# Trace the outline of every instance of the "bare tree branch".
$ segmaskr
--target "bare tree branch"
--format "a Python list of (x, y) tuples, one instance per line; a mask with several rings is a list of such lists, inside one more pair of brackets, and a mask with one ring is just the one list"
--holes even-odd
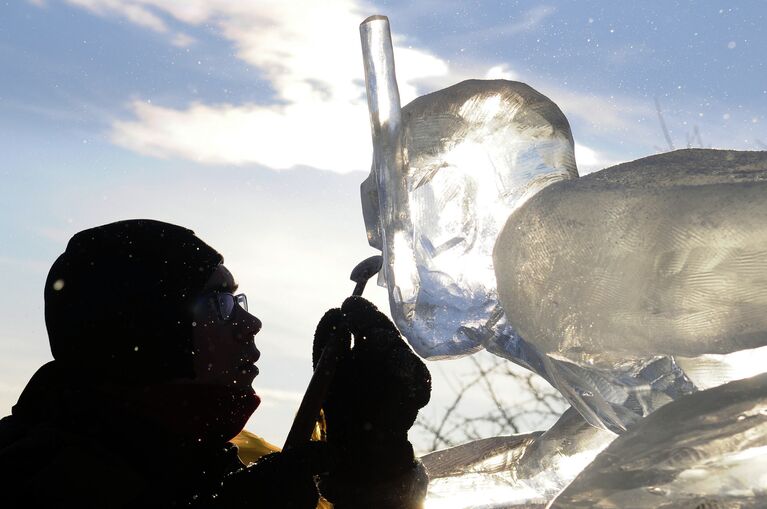
[(697, 139), (698, 143), (699, 148), (704, 148), (704, 145), (701, 138), (699, 129), (697, 125), (694, 125), (694, 135)]
[[(415, 425), (428, 437), (430, 451), (492, 436), (514, 434), (547, 426), (563, 412), (567, 405), (559, 393), (536, 375), (519, 367), (504, 359), (483, 352), (471, 358), (472, 372), (456, 375), (452, 383), (448, 382), (455, 392), (454, 399), (433, 419), (420, 415)], [(479, 411), (468, 412), (467, 407), (476, 405), (478, 401), (487, 401), (487, 407)]]
[(662, 112), (661, 108), (660, 103), (657, 97), (655, 97), (655, 104), (657, 113), (662, 130), (670, 151), (675, 150), (673, 143), (665, 122)]

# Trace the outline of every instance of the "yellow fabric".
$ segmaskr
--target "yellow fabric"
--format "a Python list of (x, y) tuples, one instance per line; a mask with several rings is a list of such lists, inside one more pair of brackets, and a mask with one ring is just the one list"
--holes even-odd
[(240, 459), (244, 464), (248, 465), (254, 462), (261, 457), (272, 452), (279, 452), (281, 449), (249, 431), (242, 430), (231, 442), (238, 447), (238, 454)]
[[(243, 430), (231, 441), (238, 447), (238, 454), (242, 462), (247, 465), (254, 462), (259, 458), (267, 454), (274, 452), (279, 452), (281, 449), (249, 431)], [(316, 509), (332, 509), (333, 505), (321, 497)], [(315, 436), (317, 436), (319, 430), (315, 428)]]

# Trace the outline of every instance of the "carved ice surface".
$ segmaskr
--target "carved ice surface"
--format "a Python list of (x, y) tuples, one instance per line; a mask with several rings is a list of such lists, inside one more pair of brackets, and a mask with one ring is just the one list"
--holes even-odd
[[(767, 154), (763, 152), (684, 150), (642, 159), (547, 187), (509, 217), (495, 247), (495, 265), (501, 302), (516, 331), (541, 358), (546, 376), (591, 423), (619, 432), (662, 405), (697, 389), (708, 387), (736, 378), (738, 369), (727, 369), (727, 363), (742, 367), (747, 357), (735, 360), (733, 352), (767, 345), (767, 204)], [(749, 374), (767, 369), (765, 365), (753, 367)], [(655, 363), (651, 374), (644, 372)]]
[(526, 85), (507, 81), (468, 81), (422, 97), (400, 109), (387, 18), (375, 15), (361, 25), (374, 152), (373, 169), (361, 189), (368, 242), (382, 251), (392, 317), (418, 353), (427, 358), (456, 357), (484, 348), (541, 374), (574, 406), (549, 432), (481, 440), (423, 458), (431, 476), (426, 508), (542, 507), (577, 474), (552, 507), (706, 507), (767, 507), (767, 374), (738, 380), (767, 370), (767, 152), (684, 150), (637, 160), (578, 179), (568, 121), (554, 103)]
[[(566, 118), (554, 103), (525, 84), (501, 80), (489, 81), (470, 80), (418, 98), (403, 108), (401, 116), (402, 171), (408, 202), (398, 210), (386, 210), (397, 205), (393, 200), (380, 200), (381, 196), (397, 195), (398, 189), (382, 188), (375, 164), (370, 176), (362, 185), (363, 207), (370, 243), (380, 248), (388, 242), (393, 246), (393, 256), (385, 270), (392, 314), (399, 328), (420, 355), (427, 358), (456, 356), (477, 351), (495, 338), (513, 336), (498, 300), (492, 257), (492, 250), (497, 236), (510, 213), (547, 185), (577, 176), (573, 152), (573, 141)], [(396, 179), (389, 179), (383, 186), (398, 186)]]
[(542, 374), (581, 414), (588, 422), (594, 426), (621, 433), (658, 408), (674, 400), (693, 392), (697, 389), (684, 372), (676, 363), (673, 357), (659, 356), (618, 363), (609, 368), (579, 365), (571, 362), (544, 356), (545, 370)]
[(767, 368), (767, 346), (747, 350), (743, 350), (727, 354), (707, 354), (692, 358), (676, 356), (675, 360), (685, 374), (700, 391), (732, 381), (751, 377), (764, 372)]
[(615, 434), (589, 426), (576, 411), (570, 409), (545, 433), (538, 432), (522, 435), (499, 437), (481, 440), (427, 455), (421, 458), (431, 477), (424, 509), (462, 509), (476, 507), (490, 508), (533, 507), (543, 507), (558, 493), (603, 449), (616, 438)]
[[(659, 356), (617, 363), (608, 367), (584, 366), (542, 354), (533, 345), (516, 335), (497, 338), (486, 346), (489, 352), (508, 359), (540, 375), (559, 391), (583, 416), (593, 426), (620, 433), (662, 405), (696, 390), (696, 385), (673, 357)], [(731, 363), (710, 359), (703, 363), (696, 359), (685, 359), (687, 367), (695, 367), (696, 380), (718, 378), (720, 384), (734, 379), (743, 367), (742, 363), (730, 358)], [(767, 356), (766, 351), (761, 358)]]
[(706, 150), (683, 150), (631, 162), (546, 188), (509, 218), (496, 247), (496, 268), (501, 299), (519, 333), (543, 352), (557, 355), (577, 363), (610, 366), (629, 359), (659, 355), (684, 355), (720, 354), (767, 345), (767, 170), (767, 153)]
[(620, 433), (664, 404), (697, 390), (730, 380), (738, 370), (699, 355), (720, 355), (763, 343), (765, 315), (758, 312), (767, 301), (763, 274), (767, 261), (761, 246), (765, 244), (765, 158), (757, 153), (685, 151), (642, 159), (578, 179), (573, 158), (573, 144), (566, 119), (554, 103), (524, 84), (505, 81), (467, 81), (419, 98), (400, 110), (395, 81), (375, 82), (378, 74), (393, 76), (393, 68), (383, 66), (384, 71), (367, 70), (374, 144), (374, 167), (361, 189), (369, 243), (383, 250), (391, 313), (400, 330), (421, 356), (434, 359), (464, 355), (484, 348), (536, 372), (557, 388), (590, 424)]
[(551, 509), (591, 508), (618, 509), (647, 508), (762, 508), (767, 506), (767, 373), (752, 378), (733, 382), (688, 396), (669, 404), (641, 421), (636, 427), (619, 437), (602, 452), (552, 503)]

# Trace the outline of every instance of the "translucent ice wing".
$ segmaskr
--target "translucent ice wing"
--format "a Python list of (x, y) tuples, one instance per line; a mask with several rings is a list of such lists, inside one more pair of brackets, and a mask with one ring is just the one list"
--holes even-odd
[(584, 366), (596, 366), (605, 369), (622, 362), (660, 355), (698, 356), (704, 354), (720, 354), (767, 345), (767, 211), (767, 153), (702, 150), (684, 150), (646, 158), (547, 187), (509, 217), (495, 248), (495, 265), (501, 300), (515, 330), (543, 353)]
[(750, 508), (764, 507), (767, 499), (767, 373), (752, 378), (734, 382), (688, 396), (667, 405), (640, 422), (636, 427), (618, 438), (596, 457), (554, 501), (550, 508), (618, 508), (625, 509), (655, 507), (727, 507)]
[(751, 377), (764, 372), (767, 368), (767, 346), (758, 348), (742, 350), (728, 354), (706, 354), (693, 358), (678, 356), (674, 357), (677, 363), (698, 389), (703, 390), (721, 385), (733, 381)]
[[(540, 375), (559, 391), (582, 416), (593, 426), (617, 433), (621, 433), (662, 405), (696, 390), (696, 386), (673, 358), (668, 356), (659, 356), (629, 360), (603, 368), (589, 365), (579, 365), (571, 361), (542, 354), (532, 345), (518, 336), (511, 334), (494, 339), (486, 345), (488, 352), (508, 359)], [(709, 374), (713, 371), (705, 366), (697, 372)]]
[(614, 434), (589, 426), (575, 410), (569, 409), (549, 431), (514, 436), (496, 437), (477, 441), (427, 455), (422, 460), (430, 475), (430, 483), (424, 509), (511, 508), (542, 507), (576, 476), (595, 456), (615, 438)]

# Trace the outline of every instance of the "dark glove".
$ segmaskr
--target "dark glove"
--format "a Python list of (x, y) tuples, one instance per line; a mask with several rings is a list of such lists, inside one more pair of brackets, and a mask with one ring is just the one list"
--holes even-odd
[[(330, 309), (321, 320), (315, 334), (313, 357), (315, 369), (323, 349), (331, 335), (338, 335), (343, 343), (336, 373), (323, 406), (327, 428), (327, 440), (333, 460), (330, 473), (323, 477), (320, 485), (323, 496), (335, 504), (338, 509), (345, 507), (390, 507), (384, 503), (374, 504), (376, 486), (391, 492), (393, 486), (404, 493), (415, 489), (414, 482), (425, 486), (424, 476), (406, 434), (415, 421), (418, 410), (427, 404), (430, 398), (431, 378), (427, 368), (404, 341), (393, 323), (372, 304), (361, 297), (349, 297), (339, 309)], [(355, 346), (351, 349), (351, 335)], [(393, 507), (409, 507), (402, 504)]]
[(319, 498), (314, 476), (327, 470), (327, 444), (319, 442), (310, 442), (287, 451), (272, 453), (261, 458), (255, 463), (229, 476), (223, 483), (212, 506), (224, 508), (249, 508), (264, 507), (286, 509), (315, 509)]

